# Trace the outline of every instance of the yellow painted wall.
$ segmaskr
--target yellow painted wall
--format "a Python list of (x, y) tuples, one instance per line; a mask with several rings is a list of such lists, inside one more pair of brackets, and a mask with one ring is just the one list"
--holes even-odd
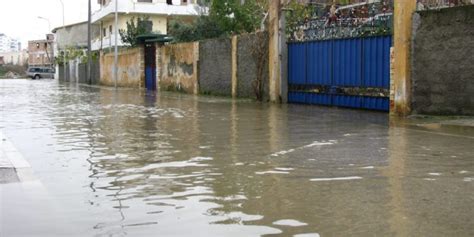
[[(143, 48), (139, 47), (140, 48), (128, 48), (120, 50), (118, 56), (118, 71), (117, 86), (121, 87), (142, 88), (144, 83), (145, 78), (144, 69), (144, 63)], [(108, 86), (114, 86), (114, 53), (109, 53), (101, 52), (100, 59), (100, 84)]]

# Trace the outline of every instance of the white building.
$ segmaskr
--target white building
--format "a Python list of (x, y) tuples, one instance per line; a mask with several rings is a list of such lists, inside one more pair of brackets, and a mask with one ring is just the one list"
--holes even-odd
[[(118, 28), (126, 30), (126, 22), (133, 18), (147, 16), (152, 25), (152, 29), (154, 33), (166, 34), (169, 20), (179, 18), (185, 20), (191, 20), (204, 12), (205, 8), (197, 4), (197, 0), (118, 0)], [(98, 38), (93, 39), (92, 46), (92, 50), (98, 50), (108, 48), (115, 45), (114, 24), (115, 0), (98, 0), (101, 8), (92, 15), (92, 23), (100, 26), (101, 32)], [(121, 46), (123, 45), (119, 34), (118, 37), (118, 45)]]
[(27, 50), (22, 50), (20, 51), (14, 51), (4, 52), (0, 52), (0, 64), (8, 64), (15, 65), (24, 66), (28, 64), (28, 54)]
[(4, 34), (0, 33), (0, 52), (16, 52), (21, 51), (21, 44), (19, 41), (19, 40), (11, 38)]

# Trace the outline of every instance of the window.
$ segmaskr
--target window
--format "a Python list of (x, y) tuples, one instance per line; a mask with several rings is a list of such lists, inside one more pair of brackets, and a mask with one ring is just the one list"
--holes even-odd
[(144, 28), (146, 32), (152, 32), (153, 30), (153, 22), (148, 20), (141, 20), (143, 21), (139, 21), (138, 24), (140, 24), (140, 26)]
[(109, 28), (109, 35), (112, 35), (112, 25), (110, 25)]
[(166, 1), (168, 5), (173, 5), (172, 0), (168, 0)]
[(105, 28), (103, 28), (103, 37), (106, 37), (107, 35), (107, 29)]

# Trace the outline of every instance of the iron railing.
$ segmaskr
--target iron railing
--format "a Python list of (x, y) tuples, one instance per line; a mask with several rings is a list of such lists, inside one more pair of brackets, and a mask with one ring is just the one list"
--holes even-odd
[(339, 6), (319, 6), (321, 5), (307, 6), (315, 8), (311, 18), (303, 20), (297, 24), (292, 28), (288, 29), (288, 40), (294, 42), (302, 41), (323, 40), (383, 35), (388, 35), (392, 34), (393, 26), (393, 0), (374, 0), (370, 1)]
[(429, 10), (446, 8), (453, 7), (469, 5), (473, 5), (474, 4), (474, 0), (417, 0), (417, 9), (418, 11)]

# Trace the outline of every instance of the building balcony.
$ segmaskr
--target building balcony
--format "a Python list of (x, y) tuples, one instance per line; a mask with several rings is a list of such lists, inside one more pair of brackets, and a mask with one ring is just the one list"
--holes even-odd
[[(101, 39), (93, 39), (91, 43), (91, 48), (93, 51), (110, 48), (115, 46), (115, 36), (113, 33), (112, 35), (104, 37)], [(118, 35), (117, 42), (117, 46), (124, 46), (124, 44), (121, 39), (120, 35)]]
[[(166, 1), (154, 0), (151, 3), (147, 2), (137, 2), (137, 0), (122, 0), (118, 2), (117, 10), (119, 14), (135, 14), (152, 15), (175, 16), (197, 16), (201, 14), (206, 14), (207, 8), (199, 6), (198, 4), (191, 4), (191, 3), (179, 5), (176, 4), (170, 5), (165, 2)], [(115, 9), (115, 0), (111, 0), (108, 4), (102, 6), (100, 10), (97, 11), (92, 14), (92, 24), (102, 20), (108, 20), (114, 17)]]

